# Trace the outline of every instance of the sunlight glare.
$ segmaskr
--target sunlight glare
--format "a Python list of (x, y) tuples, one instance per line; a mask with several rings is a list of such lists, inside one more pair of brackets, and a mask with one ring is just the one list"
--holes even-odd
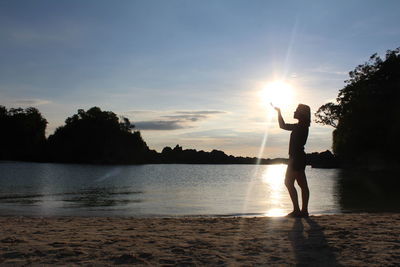
[(274, 165), (269, 165), (262, 177), (263, 182), (270, 185), (275, 191), (283, 186), (286, 171), (287, 165), (283, 164), (278, 164)]
[(261, 91), (260, 96), (261, 94), (261, 99), (264, 105), (270, 105), (271, 102), (274, 106), (281, 107), (285, 107), (290, 105), (293, 101), (294, 96), (294, 92), (293, 88), (289, 83), (282, 81), (277, 80), (279, 81), (274, 81), (267, 84)]
[(285, 210), (280, 208), (283, 207), (283, 200), (285, 196), (286, 192), (284, 184), (285, 174), (287, 166), (283, 164), (276, 165), (268, 165), (268, 166), (262, 176), (262, 182), (268, 185), (270, 192), (270, 198), (268, 201), (272, 207), (272, 208), (268, 210), (265, 214), (265, 216), (274, 217), (279, 217), (285, 215)]

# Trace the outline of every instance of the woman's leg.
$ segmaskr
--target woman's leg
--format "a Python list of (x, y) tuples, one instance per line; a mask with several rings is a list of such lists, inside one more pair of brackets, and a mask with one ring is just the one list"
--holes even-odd
[(298, 195), (294, 185), (294, 182), (296, 178), (295, 176), (295, 172), (293, 171), (290, 163), (289, 163), (286, 171), (285, 180), (285, 185), (287, 188), (289, 192), (290, 197), (293, 205), (293, 211), (290, 215), (292, 214), (295, 215), (300, 212), (300, 210), (298, 200)]
[(301, 189), (302, 195), (302, 210), (301, 208), (302, 213), (307, 214), (308, 214), (308, 210), (309, 194), (309, 190), (307, 181), (306, 176), (304, 171), (300, 171), (296, 172), (296, 180)]

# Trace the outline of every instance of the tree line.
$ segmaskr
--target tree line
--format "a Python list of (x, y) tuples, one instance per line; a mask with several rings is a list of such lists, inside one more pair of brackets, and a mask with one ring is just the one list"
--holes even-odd
[(65, 125), (58, 127), (53, 134), (46, 138), (45, 133), (47, 122), (38, 109), (31, 107), (25, 109), (19, 108), (8, 109), (0, 105), (0, 143), (1, 147), (0, 160), (14, 160), (48, 162), (106, 164), (134, 164), (157, 163), (185, 163), (208, 164), (254, 164), (258, 162), (264, 164), (285, 162), (285, 159), (258, 159), (254, 157), (235, 157), (218, 150), (212, 150), (211, 152), (199, 151), (192, 149), (184, 149), (177, 144), (174, 148), (166, 147), (160, 152), (150, 149), (142, 137), (140, 131), (135, 130), (135, 126), (127, 118), (121, 117), (110, 111), (103, 111), (98, 107), (93, 107), (87, 110), (79, 109), (77, 113), (65, 120)]

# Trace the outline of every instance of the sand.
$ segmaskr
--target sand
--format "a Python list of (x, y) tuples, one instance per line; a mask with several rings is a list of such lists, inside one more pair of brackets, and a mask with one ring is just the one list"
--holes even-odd
[(41, 265), (55, 266), (60, 265), (74, 266), (78, 265), (93, 266), (134, 265), (161, 266), (339, 266), (400, 266), (400, 214), (346, 214), (338, 215), (312, 216), (308, 219), (276, 218), (259, 217), (253, 218), (195, 218), (191, 217), (175, 218), (114, 218), (92, 217), (0, 217), (0, 266)]

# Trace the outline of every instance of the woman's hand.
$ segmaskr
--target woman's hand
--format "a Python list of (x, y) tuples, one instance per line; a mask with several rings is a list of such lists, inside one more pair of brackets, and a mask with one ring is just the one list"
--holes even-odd
[(272, 101), (270, 104), (279, 114), (281, 112), (280, 108), (276, 107), (272, 104)]

